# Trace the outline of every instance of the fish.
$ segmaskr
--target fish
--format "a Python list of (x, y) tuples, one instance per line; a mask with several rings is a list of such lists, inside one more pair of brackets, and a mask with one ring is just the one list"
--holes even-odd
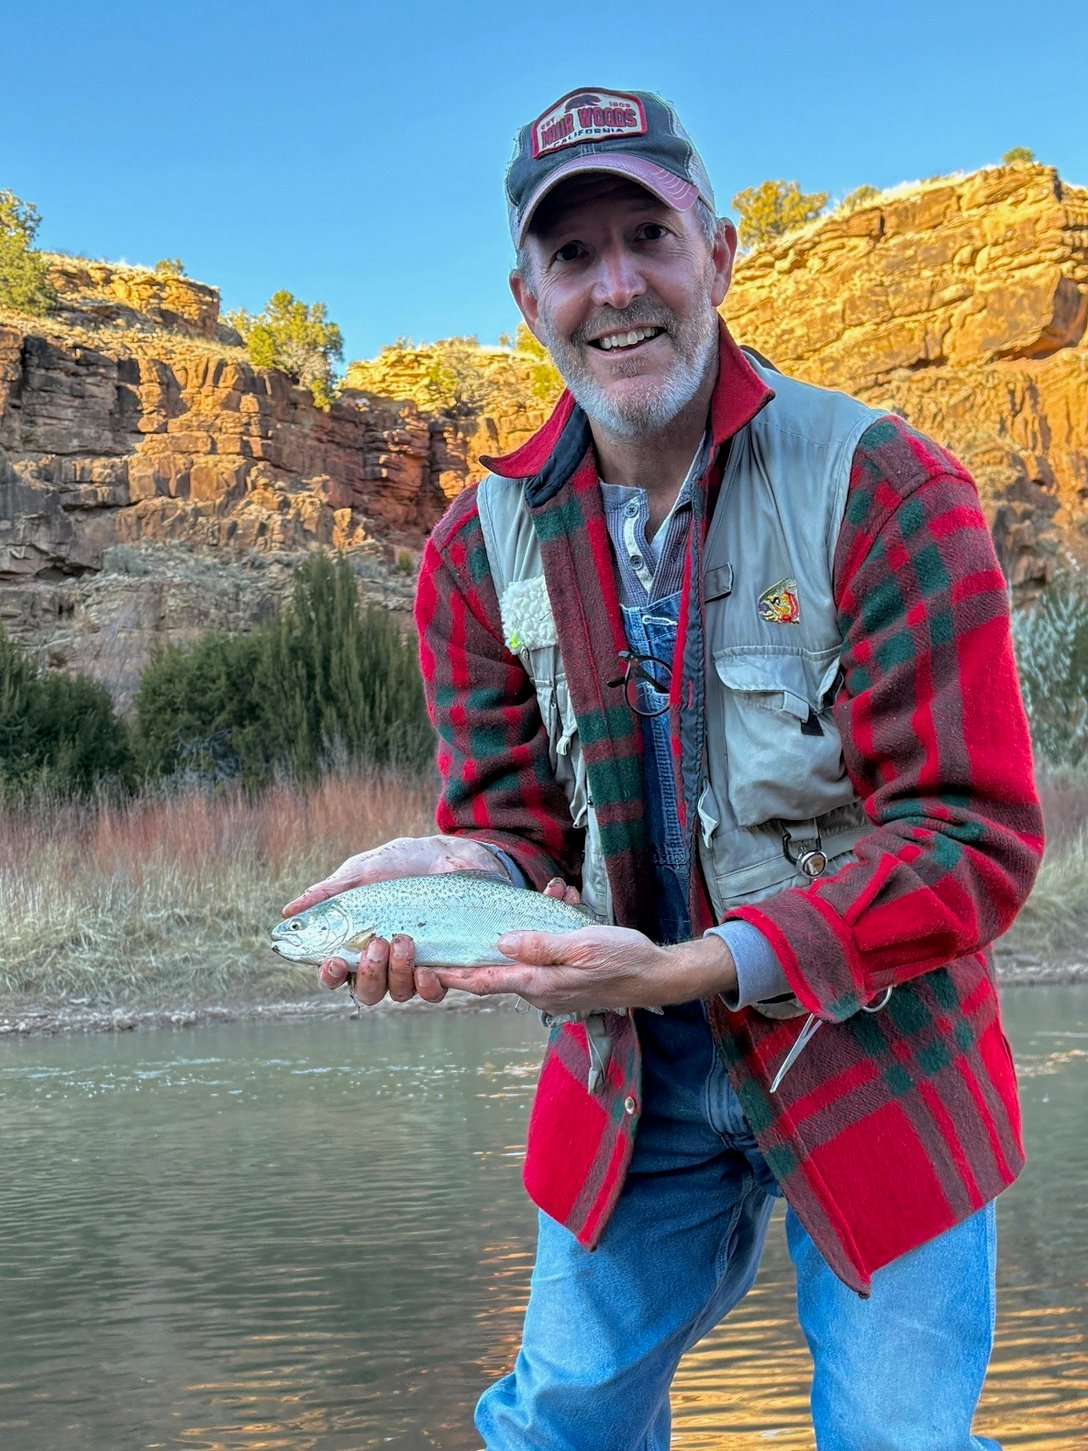
[(502, 933), (514, 931), (568, 932), (596, 924), (598, 919), (586, 908), (514, 884), (502, 876), (487, 871), (466, 871), (387, 879), (350, 888), (274, 925), (271, 948), (286, 960), (316, 965), (335, 955), (354, 967), (371, 938), (379, 936), (388, 941), (397, 932), (414, 938), (416, 965), (431, 967), (463, 967), (509, 963), (511, 959), (499, 951), (495, 943)]

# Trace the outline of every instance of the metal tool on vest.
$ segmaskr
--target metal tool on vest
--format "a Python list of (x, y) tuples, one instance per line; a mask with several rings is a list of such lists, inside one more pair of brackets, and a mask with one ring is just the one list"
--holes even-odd
[[(810, 1012), (798, 1036), (771, 1082), (769, 1091), (773, 1093), (777, 1091), (785, 1076), (824, 1021)], [(894, 989), (888, 985), (878, 997), (868, 1004), (862, 1005), (861, 1012), (875, 1013), (885, 1009)]]

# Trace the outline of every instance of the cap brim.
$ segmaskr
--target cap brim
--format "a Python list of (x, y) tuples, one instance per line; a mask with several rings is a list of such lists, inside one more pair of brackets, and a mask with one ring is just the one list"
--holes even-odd
[(611, 151), (571, 158), (551, 171), (524, 207), (516, 230), (512, 229), (515, 246), (520, 248), (533, 216), (542, 201), (559, 184), (572, 176), (596, 173), (606, 173), (627, 177), (645, 188), (666, 205), (680, 212), (689, 210), (698, 198), (699, 192), (697, 187), (645, 158)]

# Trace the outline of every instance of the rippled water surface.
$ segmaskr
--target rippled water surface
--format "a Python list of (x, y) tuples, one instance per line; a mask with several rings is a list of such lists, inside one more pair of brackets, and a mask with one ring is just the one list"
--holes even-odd
[[(221, 1448), (332, 1451), (376, 1447), (472, 1451), (471, 1407), (481, 1387), (508, 1366), (516, 1348), (531, 1259), (533, 1215), (519, 1188), (520, 1147), (540, 1049), (536, 1019), (503, 1012), (417, 1013), (208, 1028), (187, 1032), (0, 1043), (4, 1187), (0, 1205), (0, 1445), (19, 1451)], [(1039, 987), (1006, 992), (1006, 1015), (1021, 1071), (1031, 1165), (1002, 1201), (1001, 1292), (997, 1352), (977, 1426), (1012, 1447), (1088, 1448), (1088, 1230), (1088, 991)], [(791, 1277), (778, 1215), (756, 1287), (730, 1320), (686, 1359), (674, 1389), (676, 1448), (811, 1448), (806, 1406), (807, 1357), (792, 1318)]]

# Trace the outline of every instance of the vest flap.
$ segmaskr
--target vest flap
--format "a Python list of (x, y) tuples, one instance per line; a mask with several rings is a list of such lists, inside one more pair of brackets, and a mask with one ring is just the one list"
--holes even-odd
[(797, 655), (759, 655), (747, 653), (741, 656), (719, 655), (715, 657), (716, 672), (727, 689), (769, 698), (751, 702), (769, 709), (786, 710), (803, 722), (808, 718), (812, 704), (803, 660)]

